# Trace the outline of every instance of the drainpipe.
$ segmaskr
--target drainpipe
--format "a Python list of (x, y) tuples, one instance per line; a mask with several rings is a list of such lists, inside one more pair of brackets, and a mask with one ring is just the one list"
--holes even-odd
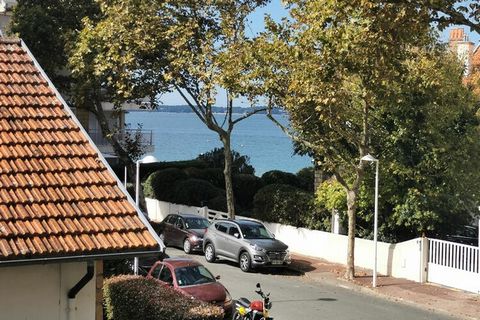
[(75, 320), (76, 298), (76, 296), (85, 285), (93, 278), (94, 274), (94, 268), (93, 261), (88, 261), (87, 264), (87, 270), (85, 275), (80, 279), (78, 283), (73, 286), (68, 292), (68, 310), (67, 319), (70, 320)]

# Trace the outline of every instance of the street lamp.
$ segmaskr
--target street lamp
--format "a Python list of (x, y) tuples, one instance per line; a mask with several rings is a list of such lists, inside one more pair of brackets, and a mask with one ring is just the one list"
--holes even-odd
[[(159, 162), (159, 160), (153, 156), (152, 155), (148, 155), (144, 157), (143, 158), (136, 161), (136, 173), (135, 194), (135, 203), (137, 207), (138, 208), (139, 208), (139, 204), (140, 182), (140, 165), (143, 164)], [(134, 275), (138, 275), (139, 264), (139, 260), (137, 256), (134, 259)]]
[(376, 166), (375, 185), (375, 197), (374, 220), (374, 259), (373, 280), (372, 287), (377, 287), (377, 246), (378, 224), (378, 201), (379, 179), (379, 160), (375, 158), (369, 154), (368, 154), (360, 159), (362, 160), (360, 161), (375, 162)]

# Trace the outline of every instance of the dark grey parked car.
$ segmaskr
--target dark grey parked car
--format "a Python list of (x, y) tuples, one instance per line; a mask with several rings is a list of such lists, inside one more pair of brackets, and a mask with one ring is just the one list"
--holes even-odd
[(204, 236), (203, 248), (205, 253), (205, 257), (208, 262), (214, 262), (218, 256), (238, 263), (242, 271), (247, 272), (253, 268), (265, 266), (271, 266), (275, 267), (286, 266), (290, 263), (290, 256), (288, 250), (288, 246), (274, 237), (261, 222), (254, 220), (241, 219), (237, 220), (218, 220), (211, 224), (207, 230)]

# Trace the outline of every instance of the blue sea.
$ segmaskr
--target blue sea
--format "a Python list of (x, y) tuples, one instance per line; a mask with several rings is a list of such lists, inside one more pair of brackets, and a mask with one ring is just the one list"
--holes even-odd
[[(153, 130), (153, 143), (155, 147), (153, 155), (161, 161), (187, 160), (196, 158), (199, 154), (207, 152), (216, 147), (222, 146), (217, 134), (209, 129), (192, 113), (174, 113), (151, 111), (135, 111), (126, 113), (126, 121), (133, 130), (139, 124), (143, 124), (143, 130)], [(310, 157), (294, 155), (292, 141), (264, 115), (254, 115), (249, 118), (238, 123), (233, 130), (232, 139), (232, 148), (239, 153), (250, 157), (250, 164), (254, 166), (256, 175), (261, 176), (265, 171), (278, 170), (294, 173), (301, 169), (312, 165)], [(216, 119), (223, 119), (220, 113)]]

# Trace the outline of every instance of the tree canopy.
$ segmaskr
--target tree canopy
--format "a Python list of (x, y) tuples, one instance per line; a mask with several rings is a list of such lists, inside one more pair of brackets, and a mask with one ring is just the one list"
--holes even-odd
[[(324, 170), (331, 172), (346, 191), (349, 237), (347, 278), (354, 276), (354, 237), (356, 233), (357, 209), (361, 201), (360, 192), (367, 169), (361, 158), (370, 153), (379, 158), (383, 165), (394, 171), (405, 184), (405, 188), (390, 205), (394, 213), (393, 223), (418, 230), (430, 230), (439, 218), (433, 208), (424, 201), (425, 197), (431, 197), (428, 201), (438, 202), (447, 193), (440, 190), (445, 186), (435, 184), (438, 180), (447, 183), (450, 178), (446, 176), (423, 183), (418, 174), (433, 175), (448, 167), (452, 173), (458, 168), (444, 158), (440, 157), (439, 151), (451, 148), (441, 144), (455, 141), (452, 135), (457, 127), (465, 142), (477, 135), (475, 113), (470, 94), (462, 85), (461, 75), (443, 48), (437, 47), (435, 34), (430, 23), (436, 19), (438, 10), (422, 2), (399, 2), (365, 0), (343, 1), (332, 0), (322, 1), (290, 0), (289, 4), (291, 17), (278, 24), (269, 20), (267, 31), (258, 38), (253, 47), (259, 60), (256, 76), (270, 107), (277, 106), (284, 108), (288, 113), (291, 129), (283, 127), (285, 132), (312, 154)], [(461, 152), (471, 155), (475, 147), (466, 146)], [(278, 126), (282, 126), (271, 114), (271, 118)], [(459, 128), (463, 122), (467, 118), (464, 130)], [(449, 62), (443, 64), (439, 58)]]
[[(232, 167), (231, 134), (236, 124), (252, 115), (266, 109), (253, 109), (237, 117), (233, 116), (234, 100), (240, 97), (249, 97), (245, 88), (245, 79), (248, 75), (243, 67), (249, 59), (250, 52), (246, 50), (249, 40), (245, 33), (246, 18), (257, 8), (266, 4), (269, 0), (210, 0), (206, 1), (186, 0), (175, 0), (140, 1), (136, 0), (114, 1), (100, 0), (101, 18), (97, 21), (85, 20), (85, 28), (81, 31), (75, 53), (71, 59), (75, 74), (88, 76), (83, 83), (98, 82), (109, 88), (114, 100), (119, 101), (150, 96), (155, 103), (157, 97), (167, 91), (176, 90), (207, 128), (217, 133), (223, 145), (225, 163), (224, 170), (228, 209), (231, 218), (235, 216), (232, 181)], [(216, 103), (216, 95), (219, 90), (225, 90), (228, 95), (225, 102), (226, 112), (223, 118), (214, 116), (213, 109)]]

